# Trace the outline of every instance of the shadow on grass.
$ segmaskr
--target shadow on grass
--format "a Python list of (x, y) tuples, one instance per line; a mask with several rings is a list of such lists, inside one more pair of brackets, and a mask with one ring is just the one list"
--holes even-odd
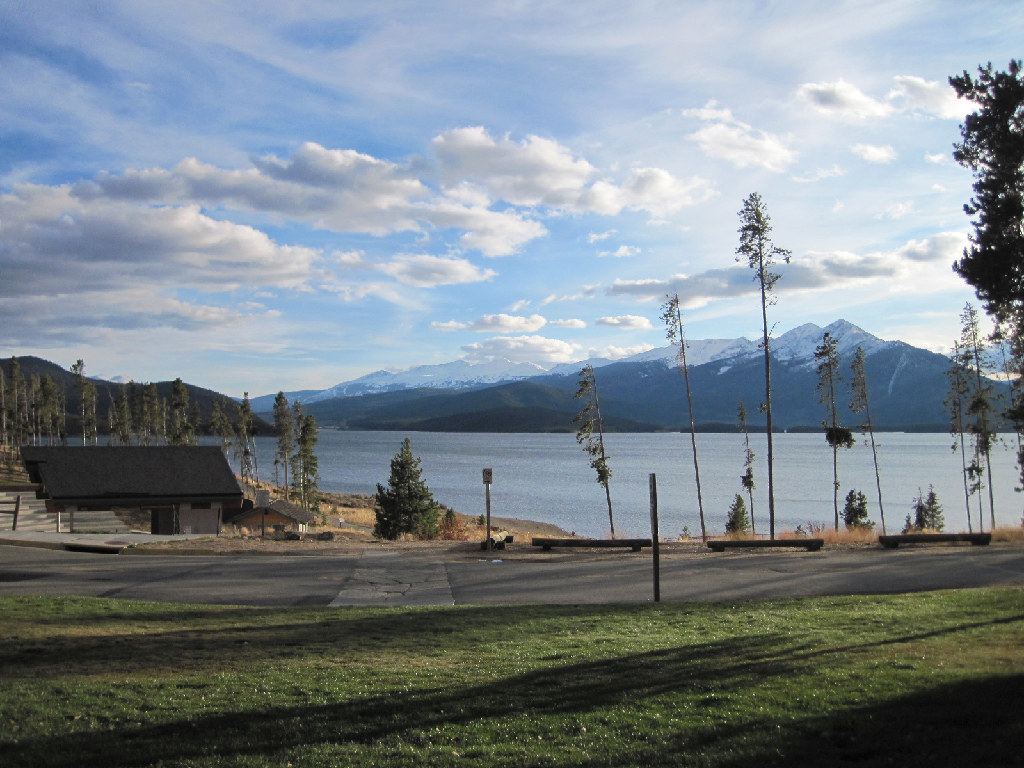
[[(229, 756), (254, 764), (276, 764), (296, 750), (337, 750), (350, 756), (369, 746), (416, 749), (430, 742), (430, 732), (458, 734), (471, 727), (465, 747), (491, 751), (503, 743), (496, 724), (505, 719), (525, 718), (539, 727), (551, 750), (586, 743), (587, 737), (565, 736), (557, 724), (594, 714), (639, 717), (645, 703), (663, 696), (688, 724), (650, 733), (646, 739), (619, 735), (602, 742), (594, 733), (591, 752), (602, 756), (565, 762), (577, 765), (687, 765), (699, 754), (701, 764), (718, 766), (809, 765), (1019, 765), (1024, 728), (1018, 714), (1024, 675), (998, 677), (936, 686), (924, 692), (822, 715), (814, 713), (781, 720), (776, 707), (767, 715), (730, 717), (726, 705), (732, 695), (801, 675), (813, 680), (815, 672), (800, 649), (791, 648), (784, 637), (762, 635), (556, 666), (509, 676), (494, 683), (392, 692), (320, 705), (303, 703), (248, 711), (196, 715), (161, 724), (122, 726), (110, 731), (68, 734), (4, 745), (8, 765), (61, 767), (99, 765), (113, 768), (160, 763), (165, 765), (215, 763)], [(429, 764), (425, 753), (416, 758), (422, 764)]]

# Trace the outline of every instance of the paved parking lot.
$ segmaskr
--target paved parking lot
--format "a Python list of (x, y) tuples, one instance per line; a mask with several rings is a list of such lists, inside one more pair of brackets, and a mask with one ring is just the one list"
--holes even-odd
[[(647, 602), (653, 599), (652, 557), (617, 553), (595, 555), (564, 552), (485, 553), (452, 555), (426, 549), (413, 551), (363, 550), (324, 556), (193, 556), (172, 554), (118, 555), (0, 544), (0, 594), (60, 594), (210, 604), (339, 606), (344, 605), (486, 605), (516, 603), (580, 603)], [(1024, 586), (1024, 548), (997, 544), (986, 547), (950, 546), (819, 552), (785, 551), (731, 552), (723, 554), (663, 554), (661, 558), (661, 600), (666, 601), (714, 601), (804, 596), (901, 592), (995, 585)]]

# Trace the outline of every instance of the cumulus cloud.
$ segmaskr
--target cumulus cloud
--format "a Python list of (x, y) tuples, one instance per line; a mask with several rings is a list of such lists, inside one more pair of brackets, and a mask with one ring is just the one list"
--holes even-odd
[(481, 342), (462, 346), (466, 358), (469, 362), (486, 362), (498, 359), (506, 359), (516, 362), (530, 362), (555, 364), (575, 362), (577, 346), (563, 341), (534, 335), (529, 336), (500, 336), (491, 338)]
[(569, 318), (571, 319), (554, 320), (550, 321), (551, 326), (575, 329), (583, 329), (587, 327), (586, 322), (581, 319), (575, 318)]
[(626, 315), (612, 317), (610, 316), (601, 317), (596, 320), (596, 324), (630, 330), (639, 329), (650, 329), (653, 327), (649, 319), (642, 316)]
[[(963, 234), (948, 232), (923, 240), (913, 240), (893, 251), (858, 254), (843, 251), (825, 252), (812, 252), (775, 267), (781, 277), (775, 289), (781, 293), (804, 290), (833, 290), (855, 283), (882, 281), (886, 284), (915, 285), (914, 276), (920, 274), (920, 263), (948, 265), (958, 258), (967, 240)], [(641, 299), (661, 299), (668, 294), (678, 293), (685, 307), (694, 308), (707, 305), (710, 301), (756, 294), (759, 289), (748, 267), (738, 265), (731, 267), (709, 270), (696, 275), (676, 275), (664, 280), (617, 280), (608, 290), (609, 295), (632, 296)]]
[(889, 145), (882, 146), (859, 143), (851, 147), (852, 152), (868, 162), (877, 163), (889, 163), (896, 159), (897, 155), (895, 149)]
[(738, 167), (758, 166), (774, 172), (783, 171), (796, 160), (797, 153), (788, 147), (784, 138), (762, 131), (756, 130), (751, 126), (736, 119), (728, 109), (719, 108), (715, 102), (711, 102), (702, 109), (684, 110), (683, 114), (711, 123), (690, 135), (707, 155), (725, 160)]
[(378, 270), (393, 277), (403, 284), (418, 287), (431, 287), (478, 282), (491, 280), (497, 273), (492, 270), (481, 270), (466, 259), (451, 257), (444, 257), (427, 254), (397, 255), (391, 262), (379, 265)]
[(905, 109), (917, 111), (947, 119), (960, 120), (972, 110), (970, 103), (958, 98), (954, 89), (946, 82), (928, 81), (916, 76), (896, 76), (893, 88), (888, 95), (889, 100)]
[(492, 314), (482, 316), (474, 322), (464, 323), (453, 321), (445, 323), (432, 323), (432, 327), (442, 330), (469, 330), (477, 332), (522, 333), (530, 333), (538, 330), (548, 323), (545, 317), (535, 314), (528, 317), (504, 314)]
[(841, 79), (831, 83), (807, 83), (800, 86), (797, 91), (798, 95), (808, 101), (812, 106), (821, 111), (845, 119), (860, 121), (888, 116), (894, 108), (883, 101), (871, 98), (854, 85)]
[(854, 85), (841, 79), (830, 83), (805, 83), (798, 88), (797, 94), (819, 111), (847, 120), (862, 121), (887, 117), (895, 112), (917, 112), (945, 119), (962, 119), (970, 110), (968, 105), (957, 98), (954, 90), (946, 82), (928, 81), (916, 76), (902, 75), (894, 77), (894, 85), (882, 100), (867, 95)]
[(588, 236), (588, 241), (591, 245), (608, 239), (617, 233), (617, 230), (613, 229), (602, 233), (590, 233)]

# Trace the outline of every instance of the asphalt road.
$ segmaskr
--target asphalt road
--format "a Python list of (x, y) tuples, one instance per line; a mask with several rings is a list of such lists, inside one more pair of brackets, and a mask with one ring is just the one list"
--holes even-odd
[[(422, 605), (490, 605), (516, 603), (645, 603), (653, 600), (652, 558), (648, 555), (553, 552), (492, 553), (490, 557), (466, 555), (451, 557), (423, 551), (367, 552), (333, 556), (210, 556), (100, 554), (0, 545), (0, 595), (75, 595), (171, 602), (263, 606)], [(801, 551), (767, 551), (663, 555), (661, 559), (661, 599), (665, 601), (720, 601), (824, 595), (890, 593), (994, 585), (1024, 586), (1024, 547), (929, 546), (808, 553)]]

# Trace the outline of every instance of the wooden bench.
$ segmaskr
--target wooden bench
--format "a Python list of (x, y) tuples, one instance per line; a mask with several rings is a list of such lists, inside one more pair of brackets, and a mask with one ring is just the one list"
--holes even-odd
[(549, 551), (554, 547), (618, 548), (629, 548), (635, 552), (640, 552), (642, 547), (649, 547), (653, 545), (652, 539), (595, 539), (573, 538), (532, 538), (532, 545), (542, 547), (544, 551)]
[(914, 534), (887, 535), (879, 536), (879, 544), (888, 549), (895, 549), (901, 544), (918, 544), (960, 542), (967, 542), (973, 545), (988, 545), (991, 541), (991, 533), (918, 533)]
[(810, 552), (820, 551), (825, 541), (820, 538), (795, 538), (793, 539), (741, 539), (711, 540), (707, 542), (707, 546), (715, 552), (724, 552), (726, 548), (804, 548)]

